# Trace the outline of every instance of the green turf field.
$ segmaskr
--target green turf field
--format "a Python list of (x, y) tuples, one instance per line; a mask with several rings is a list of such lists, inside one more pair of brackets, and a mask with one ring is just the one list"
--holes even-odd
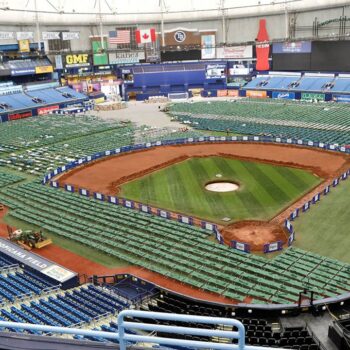
[[(319, 183), (321, 179), (308, 172), (298, 169), (253, 162), (243, 161), (219, 157), (208, 157), (206, 158), (193, 158), (166, 168), (125, 184), (121, 188), (120, 196), (138, 201), (161, 208), (184, 213), (216, 222), (222, 222), (222, 218), (230, 218), (229, 222), (247, 219), (257, 219), (264, 220), (269, 219)], [(205, 184), (211, 181), (218, 180), (217, 174), (223, 175), (219, 180), (229, 180), (240, 184), (240, 188), (237, 192), (216, 193), (205, 190)]]
[(350, 180), (342, 181), (336, 188), (331, 188), (330, 194), (324, 197), (321, 197), (321, 201), (315, 205), (307, 212), (300, 215), (293, 224), (296, 231), (296, 240), (293, 245), (316, 253), (334, 258), (350, 263), (350, 256), (349, 252), (350, 242), (349, 228), (350, 210)]

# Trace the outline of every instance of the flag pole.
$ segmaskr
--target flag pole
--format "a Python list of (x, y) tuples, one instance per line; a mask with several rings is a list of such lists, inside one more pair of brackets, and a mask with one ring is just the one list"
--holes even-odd
[(37, 7), (37, 0), (34, 1), (35, 11), (35, 16), (36, 28), (36, 32), (38, 48), (38, 52), (42, 51), (41, 50), (41, 43), (40, 30), (39, 17)]
[(102, 50), (104, 51), (105, 47), (104, 48), (103, 32), (102, 14), (101, 11), (101, 0), (99, 0), (99, 16), (100, 32), (100, 42)]

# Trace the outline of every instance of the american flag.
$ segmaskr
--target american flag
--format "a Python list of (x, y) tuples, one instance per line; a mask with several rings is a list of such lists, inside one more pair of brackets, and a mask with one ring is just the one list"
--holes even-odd
[(118, 30), (116, 31), (109, 31), (109, 37), (108, 35), (109, 43), (112, 44), (126, 44), (130, 43), (130, 30)]

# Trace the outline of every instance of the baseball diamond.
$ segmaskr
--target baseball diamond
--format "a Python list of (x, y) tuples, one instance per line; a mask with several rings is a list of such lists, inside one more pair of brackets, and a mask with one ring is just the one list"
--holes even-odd
[(0, 12), (0, 349), (105, 350), (201, 350), (350, 350), (350, 39), (350, 2), (342, 0), (280, 0), (276, 1), (240, 0), (150, 0), (144, 1), (82, 0), (1, 1)]

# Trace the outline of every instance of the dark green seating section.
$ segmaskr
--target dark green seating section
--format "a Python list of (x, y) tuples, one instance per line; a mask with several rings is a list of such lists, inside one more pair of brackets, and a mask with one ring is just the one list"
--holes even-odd
[(186, 138), (198, 138), (204, 135), (199, 131), (191, 129), (185, 130), (181, 130), (169, 128), (163, 127), (165, 128), (154, 128), (144, 125), (142, 125), (135, 130), (135, 143), (139, 143), (155, 141), (162, 140), (170, 140)]
[(0, 172), (0, 188), (13, 184), (20, 181), (24, 180), (24, 178), (17, 175), (9, 174), (4, 172)]
[(120, 123), (116, 121), (107, 120), (103, 120), (94, 116), (86, 115), (80, 115), (75, 117), (62, 115), (47, 115), (20, 120), (7, 123), (0, 123), (0, 152), (11, 152), (22, 149), (26, 149), (56, 143), (65, 140), (84, 135), (101, 132), (119, 127)]
[[(51, 170), (64, 165), (74, 160), (93, 154), (125, 145), (133, 144), (133, 139), (134, 127), (129, 123), (125, 124), (113, 124), (113, 127), (106, 130), (95, 130), (89, 134), (85, 134), (83, 129), (81, 136), (75, 135), (74, 138), (53, 144), (35, 147), (9, 154), (0, 157), (0, 164), (13, 169), (27, 172), (34, 175), (43, 175)], [(99, 125), (98, 120), (95, 125)]]
[(316, 298), (330, 297), (347, 292), (350, 288), (350, 265), (291, 247), (272, 261), (259, 256), (244, 254), (221, 245), (208, 239), (209, 232), (200, 229), (110, 204), (34, 183), (28, 183), (3, 189), (0, 194), (0, 199), (12, 208), (10, 214), (14, 217), (39, 226), (53, 233), (89, 246), (102, 252), (204, 290), (218, 293), (242, 302), (246, 301), (246, 296), (252, 298), (254, 303), (297, 303), (299, 293), (307, 286), (314, 289)]
[(173, 104), (170, 108), (170, 112), (176, 119), (186, 123), (197, 129), (223, 131), (230, 129), (237, 133), (301, 139), (310, 140), (317, 142), (346, 144), (350, 143), (350, 120), (347, 116), (350, 112), (350, 106), (346, 104), (336, 103), (319, 104), (304, 102), (255, 99), (243, 99), (235, 102), (223, 101), (215, 101), (191, 103), (181, 103)]
[(0, 165), (19, 171), (23, 171), (35, 175), (42, 176), (56, 168), (77, 159), (97, 153), (127, 145), (158, 140), (191, 137), (198, 137), (202, 134), (197, 131), (190, 131), (184, 132), (163, 128), (153, 128), (142, 126), (137, 128), (130, 122), (105, 121), (92, 116), (51, 116), (32, 118), (18, 122), (0, 123)]

